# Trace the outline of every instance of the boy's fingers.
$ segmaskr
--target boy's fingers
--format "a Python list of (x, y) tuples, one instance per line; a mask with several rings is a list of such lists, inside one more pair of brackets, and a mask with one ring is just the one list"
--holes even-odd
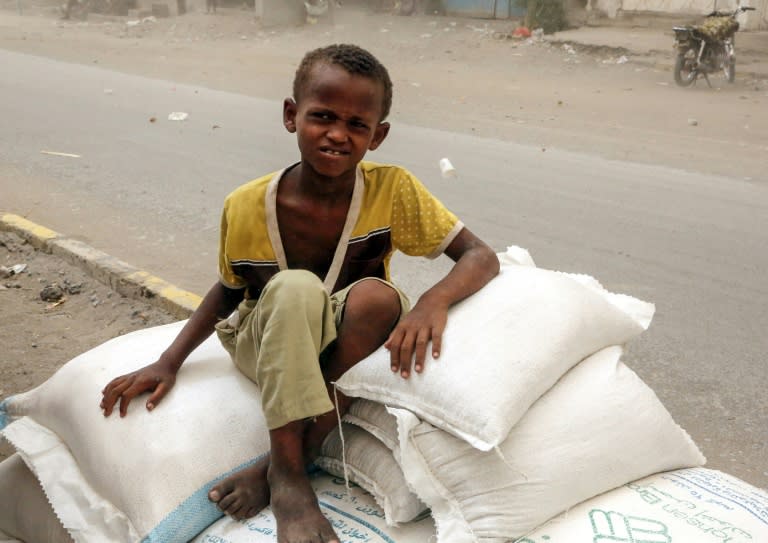
[(389, 338), (385, 344), (385, 346), (390, 352), (390, 360), (391, 370), (396, 373), (400, 368), (400, 348), (402, 340), (402, 333), (396, 330), (392, 332)]
[(147, 401), (146, 406), (149, 411), (153, 410), (166, 394), (170, 387), (166, 382), (162, 381), (157, 386), (155, 390)]
[(123, 382), (125, 378), (125, 376), (121, 376), (114, 379), (107, 384), (102, 391), (102, 394), (106, 394), (108, 391), (117, 386)]
[(131, 386), (124, 390), (120, 396), (120, 413), (121, 417), (126, 416), (128, 406), (132, 399), (145, 391), (151, 389), (144, 383), (140, 383), (133, 379)]
[(420, 372), (423, 370), (426, 356), (426, 350), (429, 338), (429, 329), (421, 329), (418, 334), (415, 345), (415, 371)]
[(405, 378), (409, 377), (411, 368), (414, 351), (415, 337), (412, 333), (406, 333), (400, 346), (399, 357), (399, 368), (401, 377)]
[(432, 358), (435, 359), (439, 358), (441, 352), (442, 344), (442, 333), (440, 333), (433, 331), (432, 342)]
[(118, 399), (130, 385), (130, 380), (124, 379), (114, 386), (109, 385), (105, 388), (106, 392), (102, 400), (102, 407), (104, 410), (104, 415), (109, 416), (112, 412), (114, 406)]

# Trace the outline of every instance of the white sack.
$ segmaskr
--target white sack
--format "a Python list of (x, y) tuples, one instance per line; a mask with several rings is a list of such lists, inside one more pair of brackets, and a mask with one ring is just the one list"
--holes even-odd
[(718, 471), (702, 468), (691, 468), (653, 475), (589, 500), (550, 521), (522, 539), (517, 543), (607, 543), (611, 542), (690, 543), (768, 543), (768, 494), (734, 477)]
[(41, 487), (35, 477), (17, 453), (0, 462), (0, 543), (21, 543), (17, 540), (33, 543), (65, 543), (71, 540), (50, 506)]
[(143, 539), (147, 542), (186, 542), (222, 515), (206, 496), (212, 483), (248, 464), (270, 449), (257, 386), (238, 371), (214, 335), (191, 354), (179, 373), (176, 385), (152, 413), (145, 409), (146, 395), (134, 400), (125, 419), (115, 413), (106, 419), (99, 408), (102, 388), (113, 378), (153, 362), (176, 336), (185, 322), (181, 322), (135, 332), (109, 341), (69, 361), (47, 381), (31, 391), (8, 398), (0, 406), (0, 423), (13, 421), (3, 431), (37, 476), (66, 528), (78, 542), (117, 543)]
[(391, 452), (399, 447), (398, 440), (398, 436), (397, 421), (394, 416), (389, 413), (384, 405), (379, 403), (364, 399), (357, 399), (351, 405), (348, 411), (343, 418), (344, 421), (362, 428), (382, 442)]
[[(358, 485), (371, 494), (378, 505), (384, 512), (387, 525), (393, 526), (410, 521), (422, 514), (427, 508), (409, 488), (391, 449), (367, 431), (347, 423), (342, 423), (343, 441), (340, 437), (339, 429), (335, 429), (324, 441), (320, 456), (313, 462), (316, 466), (331, 474), (348, 480)], [(385, 415), (395, 424), (395, 419), (384, 410)]]
[(439, 360), (428, 359), (422, 374), (413, 373), (407, 381), (391, 371), (388, 351), (382, 347), (344, 374), (337, 382), (338, 388), (345, 394), (407, 409), (429, 423), (465, 440), (479, 449), (487, 451), (501, 443), (526, 410), (570, 368), (582, 359), (607, 346), (622, 344), (641, 333), (649, 325), (653, 312), (653, 305), (628, 296), (612, 294), (603, 289), (598, 282), (589, 276), (565, 274), (526, 266), (504, 264), (499, 275), (477, 293), (451, 308), (443, 339), (443, 349)]
[(610, 347), (599, 352), (580, 363), (534, 404), (496, 451), (484, 452), (400, 409), (389, 409), (397, 418), (400, 431), (400, 464), (411, 487), (430, 508), (437, 524), (440, 543), (504, 543), (524, 535), (537, 526), (578, 503), (613, 488), (657, 472), (703, 464), (705, 459), (687, 434), (678, 426), (650, 388), (620, 361), (621, 347)]
[[(434, 524), (429, 515), (399, 527), (391, 527), (386, 525), (383, 511), (369, 494), (354, 486), (348, 491), (342, 479), (318, 472), (312, 482), (322, 511), (330, 521), (342, 543), (430, 543), (434, 541)], [(272, 543), (277, 541), (275, 520), (270, 508), (266, 509), (251, 519), (237, 522), (226, 516), (206, 529), (190, 543)]]

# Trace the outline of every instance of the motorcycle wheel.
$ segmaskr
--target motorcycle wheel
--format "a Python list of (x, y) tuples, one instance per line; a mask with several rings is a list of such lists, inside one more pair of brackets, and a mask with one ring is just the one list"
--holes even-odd
[(677, 85), (683, 87), (689, 87), (695, 80), (697, 75), (695, 70), (691, 67), (692, 59), (688, 58), (685, 52), (682, 52), (677, 54), (674, 67), (674, 79)]
[(735, 58), (726, 59), (723, 67), (726, 79), (729, 83), (733, 83), (735, 80)]

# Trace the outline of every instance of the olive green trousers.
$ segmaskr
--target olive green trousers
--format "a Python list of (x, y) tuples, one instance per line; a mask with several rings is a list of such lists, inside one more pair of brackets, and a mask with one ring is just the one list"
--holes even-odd
[[(259, 386), (265, 419), (270, 430), (284, 426), (290, 422), (316, 417), (334, 409), (322, 372), (321, 360), (323, 352), (337, 337), (337, 329), (342, 322), (347, 295), (357, 282), (331, 295), (327, 293), (321, 280), (313, 273), (303, 270), (285, 270), (278, 273), (267, 283), (258, 300), (244, 300), (230, 317), (216, 324), (216, 331), (223, 345), (240, 371)], [(399, 294), (401, 303), (401, 317), (406, 314), (410, 306), (406, 295), (392, 284), (377, 278), (368, 278), (387, 284)]]

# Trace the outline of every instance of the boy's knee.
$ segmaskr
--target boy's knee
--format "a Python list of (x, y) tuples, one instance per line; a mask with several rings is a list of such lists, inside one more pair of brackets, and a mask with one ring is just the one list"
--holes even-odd
[(314, 274), (305, 270), (284, 270), (273, 276), (264, 288), (259, 299), (259, 303), (262, 313), (269, 313), (276, 310), (291, 311), (309, 311), (322, 310), (330, 300), (321, 280)]
[(269, 296), (284, 292), (288, 292), (295, 295), (305, 291), (310, 292), (325, 291), (322, 281), (313, 273), (306, 270), (283, 270), (274, 275), (265, 286), (262, 292), (262, 296)]
[(401, 309), (400, 295), (395, 289), (388, 285), (374, 279), (368, 279), (360, 282), (351, 289), (347, 297), (345, 306), (344, 319), (351, 319), (355, 322), (364, 322), (389, 327), (393, 326), (400, 317)]

